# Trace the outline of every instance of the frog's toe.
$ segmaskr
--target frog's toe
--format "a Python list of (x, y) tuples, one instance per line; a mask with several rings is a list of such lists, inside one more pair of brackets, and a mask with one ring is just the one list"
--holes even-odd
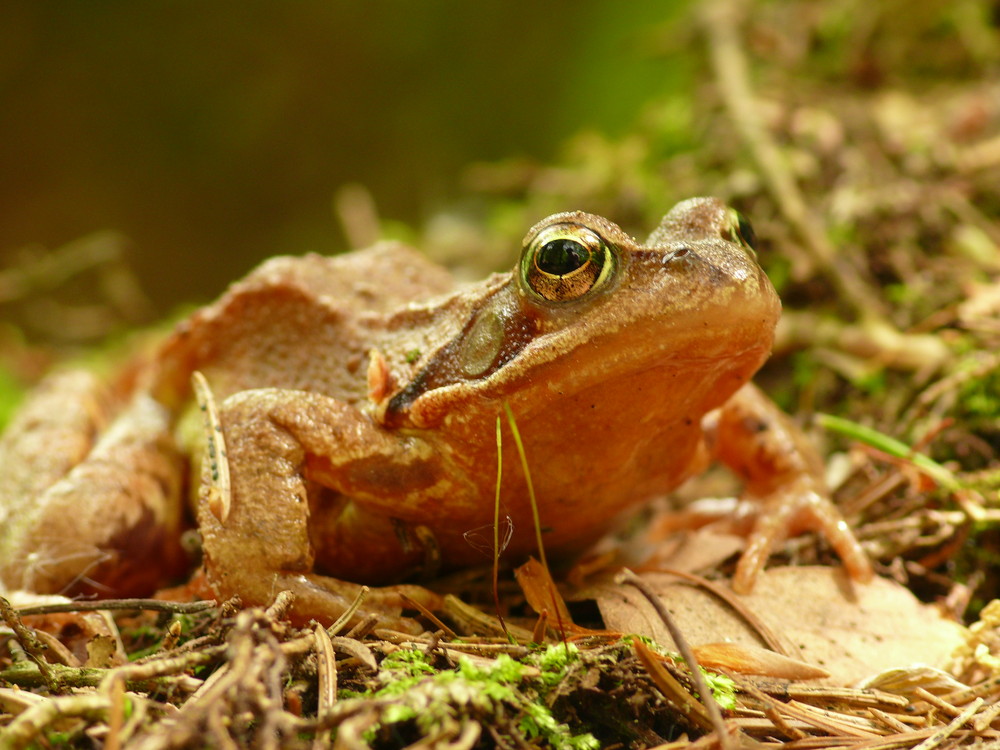
[(873, 573), (870, 561), (845, 520), (830, 499), (816, 492), (789, 489), (761, 503), (759, 514), (737, 567), (733, 582), (733, 589), (741, 594), (751, 591), (758, 576), (765, 566), (770, 555), (787, 536), (809, 531), (817, 531), (825, 537), (841, 559), (851, 578), (862, 583), (872, 579)]
[(378, 618), (377, 627), (384, 627), (415, 635), (426, 629), (412, 618), (403, 616), (403, 609), (413, 609), (412, 601), (430, 609), (440, 609), (442, 605), (440, 597), (432, 592), (419, 586), (409, 585), (378, 587), (366, 587), (320, 575), (306, 574), (291, 576), (284, 582), (296, 597), (289, 613), (293, 621), (307, 621), (315, 618), (328, 626), (357, 604), (356, 612), (351, 621), (352, 627), (363, 618), (375, 614)]
[(416, 620), (402, 615), (404, 609), (413, 609), (413, 601), (429, 609), (440, 609), (443, 603), (438, 595), (420, 586), (408, 585), (381, 587), (367, 587), (330, 577), (309, 573), (284, 572), (251, 576), (258, 582), (268, 580), (267, 587), (254, 586), (251, 580), (237, 573), (233, 575), (226, 575), (210, 568), (207, 573), (211, 586), (220, 601), (236, 594), (247, 606), (269, 606), (277, 592), (288, 591), (294, 596), (287, 613), (288, 617), (293, 623), (304, 625), (313, 619), (328, 627), (350, 610), (355, 610), (350, 622), (353, 626), (369, 615), (379, 616), (377, 627), (386, 627), (408, 633), (419, 634), (425, 630)]
[(747, 539), (746, 546), (738, 562), (732, 585), (736, 592), (745, 594), (750, 592), (774, 549), (787, 537), (794, 509), (784, 502), (775, 506), (770, 505), (761, 508), (751, 533)]

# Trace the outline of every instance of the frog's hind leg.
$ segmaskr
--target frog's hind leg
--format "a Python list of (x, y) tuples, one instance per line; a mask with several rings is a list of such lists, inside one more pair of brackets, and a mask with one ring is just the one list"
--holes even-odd
[(47, 379), (19, 411), (0, 442), (0, 580), (5, 586), (45, 593), (79, 593), (84, 591), (120, 595), (151, 592), (163, 577), (173, 572), (180, 557), (176, 544), (180, 510), (180, 461), (169, 435), (169, 414), (152, 399), (138, 395), (127, 402), (106, 430), (110, 399), (94, 375), (82, 372), (66, 372)]
[(31, 499), (64, 476), (87, 455), (92, 446), (95, 435), (107, 424), (109, 395), (96, 376), (89, 372), (76, 370), (57, 373), (48, 377), (39, 384), (14, 415), (0, 441), (0, 513), (6, 512), (4, 530), (8, 529), (17, 512), (31, 503)]

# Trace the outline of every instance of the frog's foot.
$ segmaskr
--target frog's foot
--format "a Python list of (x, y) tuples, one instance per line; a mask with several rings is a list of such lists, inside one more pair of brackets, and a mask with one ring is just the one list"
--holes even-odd
[(426, 630), (416, 620), (402, 615), (404, 609), (414, 609), (413, 601), (430, 610), (443, 609), (443, 600), (439, 595), (420, 586), (406, 585), (379, 587), (368, 587), (330, 577), (309, 573), (281, 572), (274, 574), (268, 582), (267, 595), (260, 601), (254, 600), (254, 593), (265, 593), (259, 579), (243, 580), (246, 576), (213, 569), (207, 560), (209, 582), (221, 601), (238, 594), (246, 605), (266, 606), (282, 591), (290, 591), (295, 596), (287, 614), (293, 622), (303, 624), (313, 619), (329, 626), (357, 603), (357, 611), (350, 623), (355, 624), (366, 616), (374, 614), (379, 617), (379, 625), (408, 633), (417, 634)]
[(751, 589), (758, 574), (777, 545), (788, 536), (805, 531), (818, 531), (828, 539), (854, 580), (867, 581), (872, 577), (871, 565), (847, 524), (829, 498), (823, 477), (823, 462), (804, 434), (765, 396), (751, 384), (746, 384), (719, 409), (707, 417), (704, 426), (715, 454), (745, 481), (745, 493), (759, 505), (756, 521), (733, 581), (733, 589), (745, 593)]
[(760, 500), (756, 521), (747, 541), (747, 545), (738, 563), (733, 582), (733, 589), (740, 593), (747, 593), (752, 590), (757, 577), (763, 569), (770, 555), (785, 538), (807, 531), (817, 531), (825, 537), (841, 559), (853, 580), (865, 582), (872, 578), (873, 573), (870, 561), (846, 522), (831, 500), (808, 486), (785, 485), (768, 497)]

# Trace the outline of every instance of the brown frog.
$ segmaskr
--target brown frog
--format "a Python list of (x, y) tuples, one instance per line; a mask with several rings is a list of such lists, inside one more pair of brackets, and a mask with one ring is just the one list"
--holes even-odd
[[(788, 533), (811, 528), (824, 532), (856, 580), (871, 577), (870, 564), (824, 490), (818, 457), (779, 411), (747, 381), (768, 357), (781, 304), (755, 258), (749, 224), (717, 199), (697, 198), (678, 203), (643, 245), (603, 218), (576, 211), (550, 216), (528, 231), (517, 267), (457, 290), (449, 274), (406, 247), (391, 242), (340, 257), (273, 258), (180, 325), (153, 354), (128, 368), (109, 389), (81, 372), (55, 376), (27, 402), (0, 443), (0, 576), (8, 587), (50, 592), (92, 588), (117, 594), (147, 591), (176, 567), (184, 478), (192, 475), (207, 578), (220, 597), (239, 593), (246, 603), (267, 603), (281, 589), (295, 592), (295, 615), (327, 620), (339, 616), (363, 583), (391, 584), (417, 571), (485, 563), (490, 556), (473, 537), (490, 537), (496, 481), (496, 421), (506, 402), (515, 416), (531, 467), (548, 554), (573, 556), (606, 533), (615, 517), (669, 491), (719, 457), (745, 479), (747, 494), (760, 500), (760, 514), (736, 573), (735, 588), (747, 591), (775, 544)], [(535, 551), (535, 537), (524, 474), (510, 435), (503, 441), (501, 504), (512, 531), (503, 556), (514, 561)], [(218, 407), (201, 473), (186, 470), (188, 445), (174, 438), (196, 372), (202, 373)], [(376, 588), (368, 607), (398, 612), (401, 591), (434, 603), (422, 588)]]

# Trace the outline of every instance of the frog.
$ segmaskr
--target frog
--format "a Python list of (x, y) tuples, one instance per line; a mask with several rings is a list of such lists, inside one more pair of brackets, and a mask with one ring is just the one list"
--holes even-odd
[[(545, 551), (553, 560), (579, 557), (620, 522), (719, 460), (736, 472), (757, 512), (732, 584), (746, 593), (783, 538), (810, 529), (825, 536), (854, 580), (870, 580), (873, 566), (825, 489), (821, 456), (797, 428), (750, 380), (770, 354), (782, 305), (757, 259), (751, 224), (719, 198), (686, 199), (672, 208), (643, 244), (604, 217), (575, 210), (547, 217), (528, 230), (515, 268), (465, 286), (414, 249), (393, 241), (333, 257), (314, 255), (272, 258), (180, 323), (162, 342), (109, 379), (77, 371), (56, 374), (29, 398), (0, 441), (0, 579), (7, 588), (122, 595), (149, 591), (186, 565), (180, 542), (186, 494), (192, 496), (206, 580), (217, 596), (265, 606), (282, 590), (294, 593), (291, 615), (329, 622), (344, 614), (366, 586), (365, 609), (393, 616), (417, 602), (432, 607), (441, 602), (420, 578), (490, 562), (495, 511), (503, 521), (499, 552), (505, 561), (523, 560), (537, 551), (532, 489)], [(206, 418), (193, 442), (180, 427), (193, 412)]]

